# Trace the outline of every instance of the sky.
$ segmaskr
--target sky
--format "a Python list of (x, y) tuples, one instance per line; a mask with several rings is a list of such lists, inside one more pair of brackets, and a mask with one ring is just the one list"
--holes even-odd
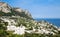
[(60, 18), (60, 0), (0, 0), (0, 1), (8, 3), (10, 6), (14, 7), (18, 7), (23, 9), (27, 9), (31, 14), (33, 18)]

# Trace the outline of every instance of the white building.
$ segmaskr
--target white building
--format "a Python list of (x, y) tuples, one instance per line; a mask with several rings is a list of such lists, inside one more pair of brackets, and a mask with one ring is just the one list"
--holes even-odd
[(25, 34), (25, 27), (23, 26), (17, 27), (13, 25), (8, 25), (7, 27), (7, 31), (14, 31), (13, 35), (14, 34), (21, 34), (19, 35)]
[(16, 27), (15, 32), (12, 34), (21, 34), (19, 35), (25, 34), (25, 27), (23, 26), (19, 26), (21, 27)]
[(8, 25), (7, 28), (8, 31), (15, 31), (16, 27), (17, 26), (12, 25)]

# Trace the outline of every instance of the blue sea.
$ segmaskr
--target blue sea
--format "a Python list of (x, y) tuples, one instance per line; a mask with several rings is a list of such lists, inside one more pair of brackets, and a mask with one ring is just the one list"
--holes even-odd
[(58, 18), (55, 19), (54, 17), (53, 19), (45, 18), (41, 19), (43, 18), (36, 18), (38, 19), (34, 19), (38, 21), (44, 20), (48, 22), (53, 24), (54, 25), (58, 27), (60, 27), (60, 19)]

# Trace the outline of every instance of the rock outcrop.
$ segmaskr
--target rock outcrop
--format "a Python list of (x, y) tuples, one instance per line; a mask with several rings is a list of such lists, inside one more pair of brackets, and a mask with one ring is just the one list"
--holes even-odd
[(10, 16), (15, 15), (13, 16), (17, 15), (23, 17), (30, 18), (31, 20), (32, 17), (28, 10), (24, 10), (20, 8), (14, 8), (10, 6), (6, 3), (4, 2), (0, 2), (0, 15), (5, 16), (5, 15)]
[(7, 13), (12, 12), (10, 10), (11, 8), (7, 3), (1, 2), (0, 3), (0, 11)]

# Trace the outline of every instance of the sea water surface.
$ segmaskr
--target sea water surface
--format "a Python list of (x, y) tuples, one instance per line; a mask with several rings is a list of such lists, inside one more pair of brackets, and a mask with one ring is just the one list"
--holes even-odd
[(36, 18), (38, 19), (34, 19), (38, 21), (44, 20), (48, 22), (53, 24), (54, 25), (58, 27), (60, 27), (60, 18), (50, 18), (52, 19), (48, 18)]

